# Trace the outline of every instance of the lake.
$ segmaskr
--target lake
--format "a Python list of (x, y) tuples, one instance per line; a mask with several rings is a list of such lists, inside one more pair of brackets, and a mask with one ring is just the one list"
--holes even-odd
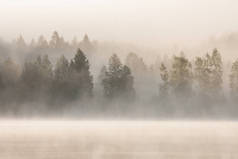
[(219, 121), (215, 122), (211, 121), (126, 121), (91, 121), (35, 120), (0, 120), (0, 159), (238, 159), (238, 123), (234, 122)]

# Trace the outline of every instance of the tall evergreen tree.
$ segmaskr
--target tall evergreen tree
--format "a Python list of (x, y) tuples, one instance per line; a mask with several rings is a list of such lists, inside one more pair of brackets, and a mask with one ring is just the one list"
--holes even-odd
[(70, 72), (69, 63), (67, 59), (62, 55), (57, 61), (56, 64), (54, 72), (54, 79), (52, 87), (52, 93), (53, 97), (57, 98), (57, 100), (61, 99), (62, 100), (67, 100), (71, 99), (70, 94), (71, 96), (70, 90), (71, 92), (70, 83)]
[(95, 50), (95, 49), (92, 42), (90, 40), (87, 34), (85, 34), (83, 40), (79, 43), (79, 47), (80, 47), (82, 51), (86, 52), (88, 57), (90, 57), (92, 55)]
[(46, 55), (42, 57), (40, 56), (37, 57), (36, 61), (32, 62), (26, 62), (24, 66), (23, 71), (20, 78), (21, 88), (21, 89), (25, 90), (24, 93), (24, 95), (31, 97), (37, 98), (38, 96), (43, 95), (47, 96), (47, 93), (49, 93), (49, 90), (51, 86), (52, 80), (52, 75), (53, 75), (51, 62), (49, 60), (47, 55)]
[(232, 98), (238, 100), (238, 60), (236, 60), (232, 65), (230, 77), (230, 82), (231, 96)]
[(212, 53), (212, 55), (208, 54), (203, 58), (197, 57), (195, 63), (195, 78), (197, 82), (200, 89), (200, 93), (202, 93), (202, 94), (212, 98), (215, 97), (220, 97), (222, 94), (222, 74), (223, 76), (222, 61), (221, 56), (217, 49), (214, 49)]
[(118, 96), (118, 94), (121, 88), (120, 87), (120, 76), (122, 71), (122, 67), (123, 67), (120, 60), (116, 54), (114, 54), (110, 57), (109, 61), (108, 72), (107, 70), (106, 74), (105, 78), (104, 78), (102, 83), (104, 88), (104, 95), (107, 97), (113, 97)]
[(54, 72), (54, 76), (55, 80), (64, 81), (67, 79), (68, 79), (69, 75), (69, 63), (67, 59), (66, 59), (64, 55), (63, 55), (57, 60)]
[(42, 82), (46, 82), (49, 83), (52, 79), (53, 75), (53, 71), (52, 67), (53, 67), (49, 59), (48, 55), (44, 55), (40, 63), (37, 63), (39, 66), (43, 80), (45, 80)]
[(192, 73), (192, 66), (188, 59), (185, 57), (181, 55), (182, 56), (174, 56), (173, 59), (172, 68), (170, 78), (170, 83), (172, 90), (175, 95), (175, 96), (179, 97), (183, 99), (187, 98), (192, 92), (192, 84), (193, 80)]
[(134, 74), (139, 75), (142, 73), (144, 73), (142, 74), (146, 73), (147, 69), (147, 67), (144, 62), (143, 59), (138, 57), (137, 54), (133, 53), (129, 53), (126, 58), (126, 60), (125, 64), (132, 70)]
[(159, 94), (161, 99), (166, 99), (168, 97), (169, 91), (169, 74), (167, 69), (165, 65), (162, 63), (160, 69), (160, 74), (162, 82), (159, 87)]
[(19, 66), (16, 65), (14, 61), (10, 58), (9, 58), (4, 61), (4, 62), (0, 64), (0, 96), (1, 100), (0, 103), (9, 102), (15, 101), (12, 99), (16, 99), (16, 95), (17, 95), (16, 91), (17, 87), (17, 82), (19, 79)]
[(134, 83), (134, 79), (132, 75), (129, 67), (125, 65), (124, 65), (122, 69), (122, 89), (124, 93), (123, 96), (124, 94), (124, 98), (133, 99), (135, 96)]
[(79, 96), (85, 95), (88, 96), (92, 96), (93, 84), (93, 79), (90, 73), (88, 60), (85, 55), (81, 50), (82, 49), (78, 49), (77, 53), (71, 61), (70, 66), (70, 76), (73, 89), (72, 95), (76, 97)]
[(8, 58), (1, 64), (0, 73), (2, 77), (2, 81), (6, 87), (11, 86), (15, 86), (16, 83), (19, 77), (20, 72), (19, 71), (19, 66), (17, 66), (17, 64), (10, 58)]
[(60, 49), (64, 48), (65, 49), (68, 45), (68, 43), (66, 43), (63, 37), (64, 36), (59, 36), (58, 32), (54, 31), (51, 37), (51, 39), (49, 43), (50, 47), (53, 48), (62, 48)]
[(52, 35), (51, 39), (49, 43), (50, 47), (55, 48), (59, 48), (60, 42), (61, 40), (59, 35), (58, 32), (54, 31)]
[(120, 60), (116, 54), (114, 54), (110, 57), (109, 62), (108, 71), (106, 72), (105, 77), (102, 82), (104, 89), (104, 93), (106, 97), (114, 98), (119, 97), (129, 97), (129, 98), (135, 95), (134, 89), (133, 86), (133, 78), (130, 71), (129, 67), (125, 66), (122, 65)]
[(212, 56), (210, 60), (211, 60), (210, 64), (210, 68), (212, 75), (212, 79), (211, 83), (213, 84), (212, 86), (215, 92), (221, 92), (223, 80), (222, 81), (223, 69), (223, 65), (222, 61), (221, 56), (217, 49), (214, 49), (212, 53)]

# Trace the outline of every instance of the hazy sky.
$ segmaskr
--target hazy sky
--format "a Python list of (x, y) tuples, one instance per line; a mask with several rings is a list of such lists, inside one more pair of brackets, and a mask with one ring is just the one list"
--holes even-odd
[(102, 40), (106, 40), (123, 41), (135, 43), (151, 43), (155, 45), (159, 43), (172, 43), (193, 42), (197, 40), (205, 39), (212, 35), (231, 32), (238, 31), (238, 0), (0, 0), (0, 35), (3, 39), (10, 40), (21, 34), (28, 40), (41, 34), (49, 37), (55, 29), (64, 35), (66, 39), (71, 39), (75, 35), (81, 38), (84, 33), (88, 33), (93, 39)]

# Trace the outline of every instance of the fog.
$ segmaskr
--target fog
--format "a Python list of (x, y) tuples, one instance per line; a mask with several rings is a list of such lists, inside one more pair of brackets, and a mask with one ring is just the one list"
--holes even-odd
[(41, 158), (50, 159), (75, 159), (79, 158), (90, 159), (118, 159), (116, 158), (125, 159), (132, 158), (151, 159), (155, 158), (168, 159), (172, 158), (179, 159), (195, 159), (199, 158), (206, 159), (228, 159), (237, 158), (237, 123), (233, 122), (215, 122), (209, 121), (205, 122), (173, 121), (109, 121), (62, 121), (58, 120), (48, 121), (42, 120), (26, 121), (1, 121), (0, 126), (1, 130), (0, 135), (0, 157), (6, 159), (31, 159), (33, 155), (35, 159)]
[(114, 159), (221, 159), (236, 159), (238, 155), (236, 148), (238, 144), (237, 136), (238, 132), (237, 120), (238, 114), (238, 19), (238, 0), (232, 0), (58, 0), (0, 0), (0, 159), (7, 159)]
[(43, 117), (54, 117), (86, 119), (178, 119), (236, 119), (238, 112), (236, 105), (238, 92), (237, 73), (237, 49), (238, 35), (234, 32), (205, 40), (196, 46), (183, 48), (177, 47), (167, 47), (156, 49), (148, 47), (127, 43), (92, 40), (90, 36), (86, 35), (67, 41), (60, 32), (54, 31), (49, 38), (43, 36), (35, 37), (29, 42), (25, 42), (25, 36), (21, 35), (17, 37), (11, 42), (3, 39), (0, 43), (1, 67), (0, 71), (1, 101), (1, 117), (24, 117), (28, 118)]
[(10, 41), (22, 33), (28, 42), (32, 37), (36, 37), (43, 33), (46, 37), (50, 38), (52, 30), (57, 30), (62, 33), (67, 40), (71, 39), (75, 36), (82, 37), (86, 32), (94, 39), (102, 41), (115, 41), (126, 42), (158, 48), (161, 45), (186, 45), (197, 44), (198, 41), (205, 40), (211, 36), (237, 31), (238, 23), (234, 18), (238, 16), (238, 2), (234, 0), (182, 0), (178, 1), (174, 0), (150, 0), (149, 2), (145, 0), (124, 0), (120, 1), (100, 0), (71, 0), (67, 1), (63, 0), (44, 0), (40, 1), (34, 0), (24, 0), (20, 1), (14, 0), (1, 0), (0, 5), (0, 24), (1, 28), (0, 33), (0, 37)]

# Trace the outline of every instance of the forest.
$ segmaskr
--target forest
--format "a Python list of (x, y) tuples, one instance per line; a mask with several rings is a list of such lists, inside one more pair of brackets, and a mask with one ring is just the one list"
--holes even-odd
[(0, 47), (0, 112), (1, 116), (17, 115), (36, 116), (46, 115), (82, 117), (93, 116), (105, 117), (112, 118), (129, 117), (168, 118), (235, 118), (238, 114), (237, 104), (238, 100), (238, 59), (233, 61), (230, 65), (224, 64), (221, 53), (217, 47), (202, 56), (197, 56), (194, 58), (190, 58), (183, 52), (175, 53), (171, 56), (165, 55), (163, 59), (161, 58), (151, 65), (145, 63), (144, 59), (131, 49), (124, 58), (120, 57), (120, 52), (116, 53), (112, 52), (105, 55), (96, 52), (103, 52), (97, 41), (90, 41), (86, 34), (81, 42), (74, 38), (71, 43), (66, 41), (55, 31), (52, 35), (50, 40), (46, 40), (45, 36), (40, 36), (37, 41), (33, 40), (28, 45), (22, 36), (20, 36), (10, 44), (1, 42)]

